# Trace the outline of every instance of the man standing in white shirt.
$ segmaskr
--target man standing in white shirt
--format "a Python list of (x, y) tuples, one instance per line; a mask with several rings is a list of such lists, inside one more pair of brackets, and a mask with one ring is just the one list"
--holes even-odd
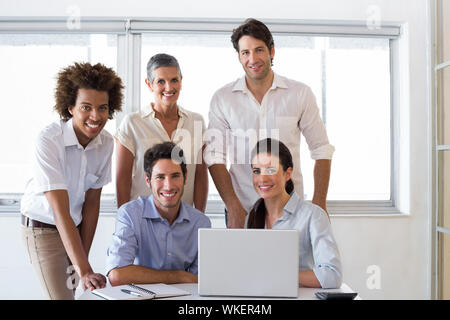
[[(329, 143), (325, 127), (321, 119), (314, 95), (309, 87), (302, 83), (275, 74), (272, 69), (272, 62), (275, 55), (274, 41), (268, 27), (256, 19), (247, 19), (243, 24), (234, 30), (231, 39), (234, 47), (238, 53), (239, 60), (245, 72), (245, 76), (219, 89), (212, 98), (209, 114), (209, 127), (206, 138), (205, 160), (218, 191), (225, 204), (227, 211), (227, 226), (231, 228), (242, 228), (247, 214), (253, 206), (258, 197), (252, 186), (250, 159), (250, 153), (257, 141), (269, 137), (278, 139), (287, 145), (293, 155), (295, 171), (292, 178), (297, 193), (302, 198), (304, 193), (300, 165), (300, 132), (305, 138), (312, 156), (315, 161), (314, 176), (314, 193), (312, 202), (320, 206), (327, 212), (326, 204), (332, 157), (335, 148)], [(227, 155), (231, 163), (229, 171), (226, 166)]]

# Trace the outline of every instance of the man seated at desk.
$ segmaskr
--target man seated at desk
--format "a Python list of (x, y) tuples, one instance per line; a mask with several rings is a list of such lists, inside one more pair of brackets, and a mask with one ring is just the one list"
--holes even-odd
[[(140, 197), (121, 206), (118, 211), (116, 221), (116, 226), (112, 241), (107, 253), (107, 275), (112, 286), (131, 283), (197, 283), (198, 263), (198, 254), (197, 229), (202, 228), (211, 228), (210, 219), (202, 213), (181, 200), (187, 175), (186, 162), (181, 149), (170, 141), (153, 146), (145, 153), (144, 160), (145, 182), (152, 191), (152, 195), (145, 197)], [(172, 155), (177, 158), (177, 162), (173, 160)]]

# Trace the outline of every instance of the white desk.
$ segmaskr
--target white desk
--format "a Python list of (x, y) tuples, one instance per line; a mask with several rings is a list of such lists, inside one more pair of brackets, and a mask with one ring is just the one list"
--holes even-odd
[[(182, 284), (173, 284), (173, 286), (191, 293), (191, 295), (187, 296), (183, 296), (161, 299), (157, 300), (232, 300), (237, 300), (235, 299), (244, 300), (262, 300), (266, 299), (275, 300), (295, 300), (295, 298), (274, 298), (252, 297), (244, 297), (212, 296), (198, 296), (198, 285), (196, 284), (184, 283)], [(343, 283), (340, 289), (328, 289), (308, 288), (300, 287), (298, 290), (298, 295), (297, 300), (318, 300), (315, 295), (315, 292), (319, 291), (342, 292), (354, 292), (350, 287)], [(93, 294), (89, 291), (85, 291), (77, 300), (103, 300), (103, 299)], [(358, 295), (356, 299), (360, 299)]]

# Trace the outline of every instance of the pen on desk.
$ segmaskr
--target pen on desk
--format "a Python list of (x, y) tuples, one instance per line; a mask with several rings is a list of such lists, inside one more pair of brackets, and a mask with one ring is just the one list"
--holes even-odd
[(125, 289), (121, 289), (122, 292), (132, 295), (139, 297), (143, 296), (142, 295), (138, 293)]

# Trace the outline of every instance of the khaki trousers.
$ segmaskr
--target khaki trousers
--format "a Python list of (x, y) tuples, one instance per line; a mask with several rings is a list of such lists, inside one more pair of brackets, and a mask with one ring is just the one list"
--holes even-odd
[(57, 229), (47, 228), (36, 228), (21, 226), (22, 230), (22, 238), (28, 253), (29, 261), (33, 266), (40, 281), (42, 287), (48, 299), (57, 300), (74, 300), (76, 287), (78, 283), (78, 277), (68, 257)]

